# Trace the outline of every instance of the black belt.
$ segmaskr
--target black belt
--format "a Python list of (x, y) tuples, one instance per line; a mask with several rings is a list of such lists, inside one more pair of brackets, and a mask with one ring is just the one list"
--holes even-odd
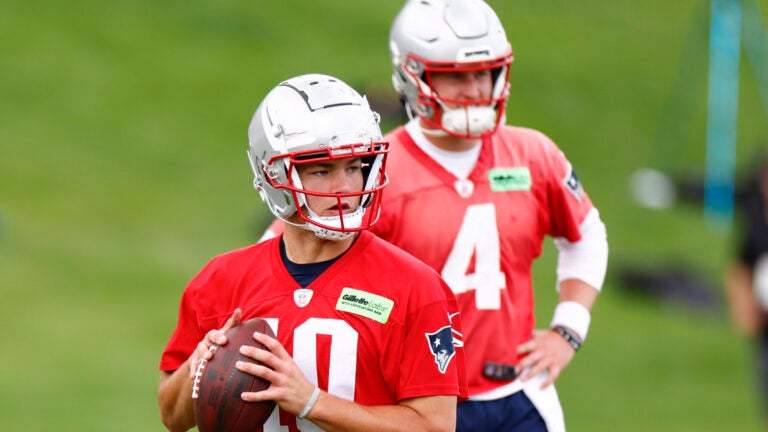
[(483, 368), (483, 376), (488, 379), (500, 381), (511, 381), (517, 378), (517, 373), (514, 366), (498, 363), (486, 362)]

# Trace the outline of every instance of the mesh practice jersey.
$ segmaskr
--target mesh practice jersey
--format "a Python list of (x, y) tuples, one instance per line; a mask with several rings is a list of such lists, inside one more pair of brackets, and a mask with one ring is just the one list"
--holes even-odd
[(386, 168), (391, 182), (384, 191), (381, 218), (372, 228), (372, 232), (410, 253), (438, 271), (457, 296), (464, 332), (467, 379), (471, 395), (486, 392), (507, 383), (488, 380), (481, 375), (485, 361), (513, 365), (518, 363), (517, 346), (531, 337), (535, 322), (531, 270), (534, 259), (540, 255), (544, 236), (563, 237), (572, 242), (580, 240), (579, 226), (593, 205), (582, 188), (571, 166), (559, 148), (546, 136), (531, 129), (503, 126), (483, 142), (477, 164), (466, 180), (458, 179), (433, 160), (416, 145), (402, 125), (384, 137), (392, 144)]
[[(173, 371), (183, 364), (208, 331), (222, 327), (235, 308), (243, 309), (243, 321), (255, 316), (267, 319), (279, 340), (294, 359), (309, 380), (333, 395), (367, 405), (391, 405), (408, 398), (436, 395), (455, 395), (466, 397), (463, 367), (463, 351), (460, 347), (460, 326), (455, 298), (436, 272), (419, 261), (368, 232), (362, 232), (351, 248), (305, 289), (301, 288), (288, 273), (280, 257), (278, 237), (218, 256), (212, 260), (191, 280), (182, 297), (178, 324), (161, 358), (160, 370)], [(264, 430), (278, 430), (279, 425), (288, 426), (291, 431), (297, 430), (296, 418), (281, 411), (279, 417), (274, 412)]]

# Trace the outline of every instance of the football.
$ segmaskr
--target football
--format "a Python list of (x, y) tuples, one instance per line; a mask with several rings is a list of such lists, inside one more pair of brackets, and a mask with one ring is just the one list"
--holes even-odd
[(275, 401), (253, 402), (246, 402), (239, 397), (243, 391), (253, 392), (267, 389), (271, 383), (265, 380), (239, 371), (235, 366), (236, 361), (255, 361), (240, 354), (239, 350), (242, 344), (264, 348), (251, 337), (255, 331), (274, 337), (274, 333), (268, 323), (260, 318), (253, 318), (235, 326), (226, 332), (227, 342), (224, 346), (218, 346), (211, 361), (202, 360), (198, 366), (195, 375), (192, 394), (197, 427), (200, 432), (241, 432), (258, 430), (267, 420), (275, 406)]

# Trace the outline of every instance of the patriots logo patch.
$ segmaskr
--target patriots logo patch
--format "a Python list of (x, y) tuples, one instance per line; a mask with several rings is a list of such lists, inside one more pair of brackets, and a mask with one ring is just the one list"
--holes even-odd
[(441, 373), (445, 374), (447, 368), (451, 360), (456, 354), (451, 326), (445, 326), (433, 333), (425, 333), (428, 343), (430, 351), (435, 356), (435, 361)]
[(563, 183), (567, 190), (579, 201), (582, 199), (583, 191), (581, 184), (578, 177), (575, 172), (571, 164), (569, 162), (567, 173), (564, 179), (563, 178)]

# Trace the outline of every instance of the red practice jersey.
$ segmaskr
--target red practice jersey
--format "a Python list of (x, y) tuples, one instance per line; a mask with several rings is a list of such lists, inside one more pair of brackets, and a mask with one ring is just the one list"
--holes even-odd
[[(235, 308), (243, 309), (243, 321), (255, 316), (267, 319), (279, 340), (295, 360), (307, 378), (331, 394), (366, 405), (392, 405), (403, 399), (436, 395), (466, 396), (463, 368), (464, 360), (455, 298), (436, 272), (419, 261), (368, 232), (361, 232), (352, 247), (303, 290), (292, 278), (281, 260), (278, 237), (215, 257), (190, 283), (182, 296), (178, 324), (161, 358), (160, 370), (173, 371), (184, 363), (208, 331), (222, 327)], [(281, 411), (271, 417), (263, 429), (298, 431), (295, 417)]]
[(531, 129), (503, 126), (483, 143), (477, 163), (467, 180), (460, 181), (421, 150), (402, 126), (385, 136), (392, 145), (386, 168), (391, 182), (384, 191), (381, 218), (371, 230), (377, 235), (410, 253), (438, 271), (457, 296), (464, 333), (467, 379), (471, 396), (485, 392), (507, 383), (485, 379), (482, 374), (484, 362), (492, 362), (513, 365), (518, 363), (517, 346), (531, 338), (535, 320), (531, 273), (532, 261), (541, 254), (544, 236), (563, 237), (573, 242), (581, 238), (579, 226), (593, 206), (561, 150), (546, 136)]

